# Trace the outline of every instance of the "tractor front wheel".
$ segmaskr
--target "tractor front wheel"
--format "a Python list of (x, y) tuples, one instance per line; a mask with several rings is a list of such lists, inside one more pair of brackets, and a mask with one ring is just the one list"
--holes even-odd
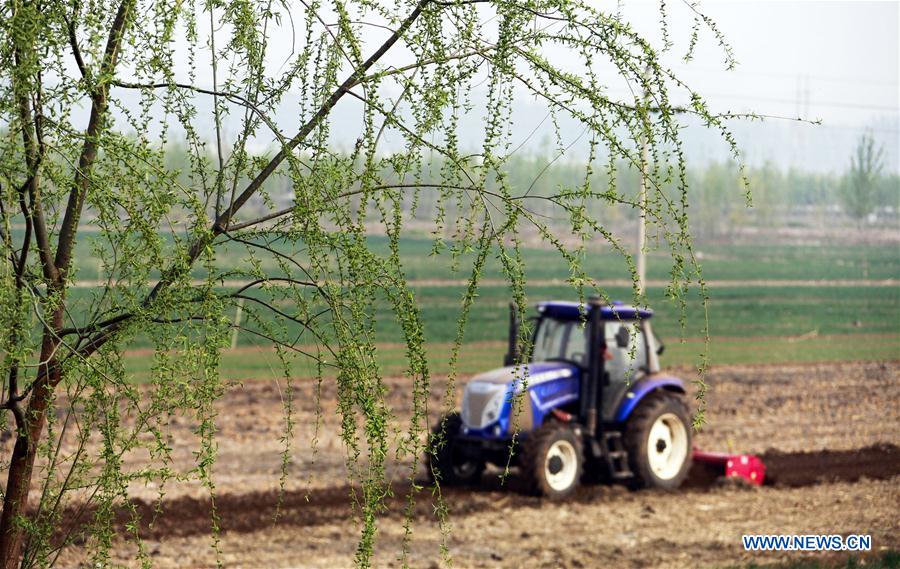
[(430, 481), (435, 482), (436, 477), (442, 485), (451, 486), (473, 485), (479, 482), (485, 467), (485, 463), (461, 455), (457, 447), (457, 438), (462, 425), (462, 421), (459, 413), (450, 413), (437, 422), (432, 430), (427, 458), (427, 470)]
[(582, 476), (584, 461), (581, 439), (570, 426), (551, 422), (544, 425), (532, 433), (528, 440), (523, 442), (523, 454), (521, 464), (522, 474), (534, 493), (553, 499), (560, 499), (570, 496), (576, 489)]
[(686, 477), (691, 466), (691, 425), (687, 408), (682, 398), (673, 393), (661, 392), (649, 395), (641, 403), (628, 420), (625, 436), (625, 444), (628, 454), (631, 468), (635, 476), (634, 483), (635, 487), (669, 489), (678, 488)]

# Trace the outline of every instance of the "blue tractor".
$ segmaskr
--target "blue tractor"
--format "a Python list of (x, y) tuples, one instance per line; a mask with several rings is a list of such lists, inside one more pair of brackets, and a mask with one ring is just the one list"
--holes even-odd
[(474, 376), (465, 387), (461, 412), (442, 417), (433, 430), (428, 458), (429, 474), (445, 485), (475, 484), (489, 462), (502, 467), (508, 464), (513, 434), (519, 434), (512, 460), (533, 493), (559, 499), (573, 494), (583, 477), (624, 481), (635, 487), (675, 489), (684, 481), (691, 464), (691, 422), (681, 379), (660, 373), (658, 355), (664, 349), (650, 327), (651, 311), (617, 303), (609, 305), (594, 297), (584, 305), (584, 317), (579, 303), (555, 301), (538, 303), (530, 354), (517, 354), (519, 323), (511, 307), (509, 346), (504, 367)]

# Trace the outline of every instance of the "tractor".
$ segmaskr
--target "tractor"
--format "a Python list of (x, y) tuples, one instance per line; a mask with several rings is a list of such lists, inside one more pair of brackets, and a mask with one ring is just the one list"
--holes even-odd
[(520, 324), (515, 310), (510, 306), (509, 348), (502, 368), (474, 376), (465, 387), (461, 411), (443, 416), (433, 429), (428, 457), (429, 474), (443, 485), (477, 484), (487, 464), (517, 466), (530, 491), (551, 498), (565, 498), (574, 492), (583, 478), (624, 482), (633, 487), (674, 489), (680, 486), (692, 465), (691, 421), (682, 380), (660, 372), (658, 356), (664, 348), (651, 329), (651, 310), (591, 298), (587, 303), (555, 301), (538, 303), (529, 354), (518, 354)]

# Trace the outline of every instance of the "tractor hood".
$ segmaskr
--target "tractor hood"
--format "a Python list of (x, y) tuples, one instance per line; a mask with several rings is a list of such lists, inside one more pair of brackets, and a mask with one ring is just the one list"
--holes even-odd
[(520, 384), (525, 381), (529, 387), (545, 382), (567, 377), (571, 377), (578, 374), (578, 366), (563, 362), (537, 362), (516, 366), (509, 366), (497, 369), (474, 376), (469, 383), (494, 384), (511, 385), (514, 381)]
[(461, 418), (467, 430), (482, 430), (491, 427), (491, 435), (502, 435), (508, 432), (512, 407), (511, 401), (513, 394), (522, 391), (523, 386), (527, 386), (529, 396), (524, 401), (524, 407), (518, 418), (520, 428), (530, 429), (535, 413), (540, 413), (549, 403), (558, 404), (577, 397), (580, 371), (576, 365), (563, 362), (539, 362), (501, 368), (474, 376), (466, 386), (463, 399)]

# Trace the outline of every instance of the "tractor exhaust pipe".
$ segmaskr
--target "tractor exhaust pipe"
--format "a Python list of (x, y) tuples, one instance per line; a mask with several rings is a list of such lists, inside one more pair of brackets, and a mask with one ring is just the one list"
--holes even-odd
[(520, 324), (518, 317), (518, 312), (515, 303), (509, 303), (509, 323), (508, 350), (504, 358), (504, 366), (509, 366), (514, 365), (521, 360), (518, 347), (518, 340)]
[(605, 340), (601, 310), (604, 303), (601, 297), (595, 296), (589, 299), (590, 312), (588, 336), (589, 340), (588, 359), (589, 357), (587, 379), (582, 390), (582, 400), (583, 415), (588, 436), (593, 437), (597, 436), (599, 394), (601, 382), (604, 378), (603, 359), (602, 355), (605, 347)]

